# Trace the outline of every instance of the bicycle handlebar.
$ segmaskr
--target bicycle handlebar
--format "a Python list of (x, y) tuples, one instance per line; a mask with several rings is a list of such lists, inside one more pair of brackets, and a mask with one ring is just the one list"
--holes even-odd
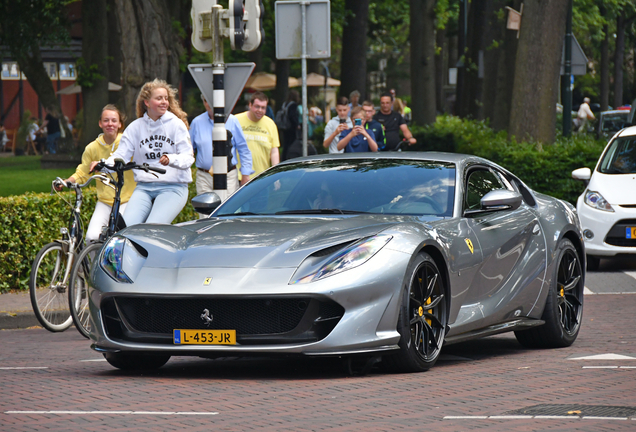
[(129, 170), (136, 169), (142, 170), (146, 172), (152, 171), (156, 173), (165, 174), (166, 172), (165, 168), (152, 167), (145, 163), (140, 165), (133, 162), (125, 163), (121, 160), (117, 159), (113, 165), (107, 165), (105, 160), (101, 160), (94, 168), (93, 171), (100, 170), (104, 168), (114, 171), (118, 173), (122, 173)]
[(113, 182), (105, 175), (101, 174), (97, 174), (92, 176), (84, 183), (80, 184), (69, 182), (64, 181), (62, 178), (58, 177), (52, 182), (52, 188), (57, 191), (59, 186), (59, 188), (65, 187), (69, 189), (81, 189), (86, 187), (94, 180), (98, 180), (102, 181), (105, 185), (113, 187), (111, 184)]

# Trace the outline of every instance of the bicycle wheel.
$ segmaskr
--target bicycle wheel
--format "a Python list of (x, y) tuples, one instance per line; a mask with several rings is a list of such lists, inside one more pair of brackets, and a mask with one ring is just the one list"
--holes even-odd
[(90, 274), (93, 263), (97, 258), (102, 245), (101, 243), (94, 243), (85, 247), (79, 255), (72, 268), (71, 272), (68, 295), (68, 303), (71, 314), (72, 320), (78, 330), (84, 337), (89, 338), (91, 326), (89, 311), (89, 296), (88, 289), (91, 285)]
[(58, 242), (53, 242), (44, 246), (38, 253), (33, 263), (29, 281), (29, 287), (31, 303), (36, 317), (44, 328), (52, 332), (60, 332), (66, 330), (73, 322), (68, 308), (67, 293), (67, 286), (64, 282), (64, 276), (69, 259)]

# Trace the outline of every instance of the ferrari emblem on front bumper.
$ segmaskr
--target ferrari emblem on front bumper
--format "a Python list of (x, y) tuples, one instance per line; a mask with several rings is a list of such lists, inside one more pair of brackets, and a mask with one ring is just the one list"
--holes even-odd
[(213, 320), (213, 316), (210, 313), (208, 309), (204, 309), (203, 312), (200, 317), (202, 318), (208, 327)]
[(205, 286), (209, 286), (212, 280), (212, 277), (208, 277), (204, 279), (204, 281), (203, 285)]

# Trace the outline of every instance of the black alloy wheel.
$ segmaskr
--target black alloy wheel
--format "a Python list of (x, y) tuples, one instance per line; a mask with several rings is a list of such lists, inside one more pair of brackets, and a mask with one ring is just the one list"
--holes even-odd
[(563, 329), (569, 336), (577, 333), (581, 322), (583, 301), (582, 276), (582, 266), (574, 249), (566, 249), (562, 256), (557, 275), (557, 287), (558, 293), (557, 302), (559, 310), (559, 320)]
[(405, 295), (398, 322), (398, 330), (402, 336), (399, 343), (400, 352), (385, 359), (388, 366), (392, 369), (403, 372), (412, 372), (429, 370), (438, 359), (443, 344), (447, 320), (447, 300), (445, 292), (443, 278), (434, 260), (427, 253), (420, 253), (415, 260), (409, 281), (408, 290)]
[(527, 330), (515, 332), (516, 339), (523, 345), (530, 348), (557, 348), (571, 346), (576, 339), (582, 322), (584, 279), (583, 264), (576, 249), (570, 240), (562, 239), (557, 248), (556, 254), (557, 264), (550, 285), (543, 314), (541, 319), (545, 321), (544, 325)]

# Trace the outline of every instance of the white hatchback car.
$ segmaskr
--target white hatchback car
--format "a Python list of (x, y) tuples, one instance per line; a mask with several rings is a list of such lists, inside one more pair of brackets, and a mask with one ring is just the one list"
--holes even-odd
[(577, 211), (582, 225), (587, 256), (587, 266), (589, 270), (597, 270), (602, 257), (613, 257), (618, 254), (636, 254), (636, 126), (632, 126), (618, 132), (609, 142), (602, 154), (593, 173), (589, 168), (580, 168), (572, 172), (572, 178), (589, 181), (585, 190), (577, 202)]

